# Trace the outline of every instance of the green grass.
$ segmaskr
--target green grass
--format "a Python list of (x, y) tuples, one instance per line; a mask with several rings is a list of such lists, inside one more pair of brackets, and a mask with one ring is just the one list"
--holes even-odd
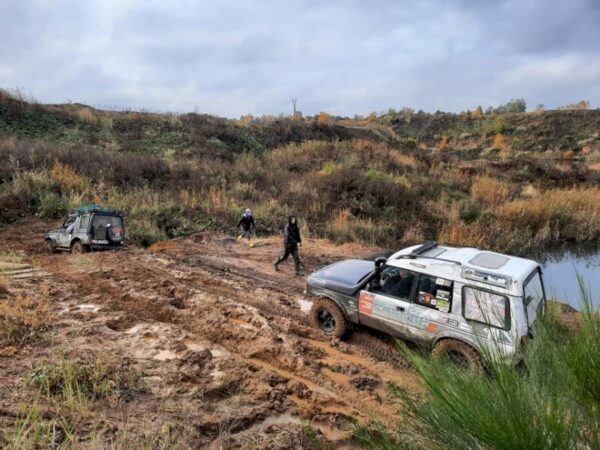
[(38, 388), (41, 394), (50, 399), (59, 399), (63, 401), (84, 403), (84, 402), (110, 398), (127, 401), (143, 391), (143, 386), (140, 373), (121, 361), (112, 361), (107, 358), (98, 356), (91, 358), (70, 358), (67, 354), (63, 354), (57, 361), (50, 362), (38, 369), (33, 371), (30, 377), (30, 383)]
[(521, 449), (582, 449), (600, 448), (600, 317), (591, 308), (591, 299), (580, 279), (582, 300), (586, 306), (581, 314), (577, 332), (567, 330), (551, 312), (538, 326), (535, 338), (531, 340), (523, 355), (523, 367), (515, 368), (490, 355), (485, 355), (488, 373), (479, 375), (467, 372), (428, 358), (405, 352), (424, 382), (424, 392), (414, 393), (391, 384), (390, 391), (400, 401), (403, 424), (396, 433), (391, 433), (380, 426), (356, 427), (355, 436), (365, 448), (389, 449), (393, 448), (448, 449), (500, 449), (504, 450)]

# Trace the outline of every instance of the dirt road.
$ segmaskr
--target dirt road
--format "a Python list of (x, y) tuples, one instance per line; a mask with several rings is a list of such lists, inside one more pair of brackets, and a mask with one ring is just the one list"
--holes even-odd
[[(44, 255), (38, 233), (48, 224), (32, 221), (3, 229), (0, 234), (0, 259), (12, 265), (17, 259), (22, 271), (4, 271), (11, 294), (47, 299), (56, 318), (51, 328), (35, 343), (0, 359), (0, 421), (10, 427), (36, 392), (22, 387), (33, 369), (56, 356), (57, 350), (74, 355), (111, 355), (140, 370), (147, 389), (123, 405), (95, 404), (85, 427), (100, 421), (104, 424), (105, 440), (125, 429), (131, 433), (152, 435), (164, 431), (166, 424), (192, 448), (312, 448), (311, 440), (306, 437), (309, 425), (330, 448), (354, 448), (348, 427), (348, 419), (366, 422), (375, 417), (391, 427), (400, 419), (385, 386), (390, 381), (409, 388), (418, 387), (417, 379), (389, 342), (363, 331), (355, 331), (346, 341), (330, 340), (308, 324), (309, 299), (303, 294), (305, 279), (294, 276), (292, 262), (284, 263), (280, 273), (273, 272), (272, 262), (282, 246), (278, 237), (259, 240), (253, 248), (224, 235), (206, 234), (156, 244), (147, 250), (131, 248), (116, 252)], [(374, 249), (354, 244), (339, 247), (322, 240), (308, 240), (301, 252), (306, 271), (336, 259), (371, 255)]]

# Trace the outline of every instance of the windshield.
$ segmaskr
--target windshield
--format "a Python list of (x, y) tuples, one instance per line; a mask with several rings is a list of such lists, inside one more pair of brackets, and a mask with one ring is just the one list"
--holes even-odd
[(92, 225), (94, 228), (111, 226), (112, 227), (122, 227), (122, 221), (121, 217), (117, 216), (101, 215), (95, 215), (93, 219)]
[(530, 327), (535, 322), (538, 313), (544, 305), (545, 298), (542, 280), (540, 270), (536, 269), (530, 276), (524, 287), (524, 303), (526, 308), (528, 324)]

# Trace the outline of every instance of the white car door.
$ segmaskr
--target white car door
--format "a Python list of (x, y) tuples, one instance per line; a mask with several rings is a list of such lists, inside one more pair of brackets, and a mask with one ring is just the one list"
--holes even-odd
[(408, 314), (411, 304), (411, 297), (416, 277), (414, 273), (406, 270), (391, 266), (387, 266), (372, 280), (368, 289), (361, 291), (359, 298), (359, 320), (362, 324), (403, 337), (408, 335)]

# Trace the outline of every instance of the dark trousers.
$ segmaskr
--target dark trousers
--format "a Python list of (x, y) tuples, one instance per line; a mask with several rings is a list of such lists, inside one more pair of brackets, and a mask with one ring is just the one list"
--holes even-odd
[(291, 254), (294, 260), (295, 268), (295, 272), (300, 272), (300, 264), (301, 262), (299, 254), (297, 245), (292, 245), (294, 246), (289, 246), (285, 247), (284, 253), (277, 258), (275, 262), (276, 265), (286, 260)]

